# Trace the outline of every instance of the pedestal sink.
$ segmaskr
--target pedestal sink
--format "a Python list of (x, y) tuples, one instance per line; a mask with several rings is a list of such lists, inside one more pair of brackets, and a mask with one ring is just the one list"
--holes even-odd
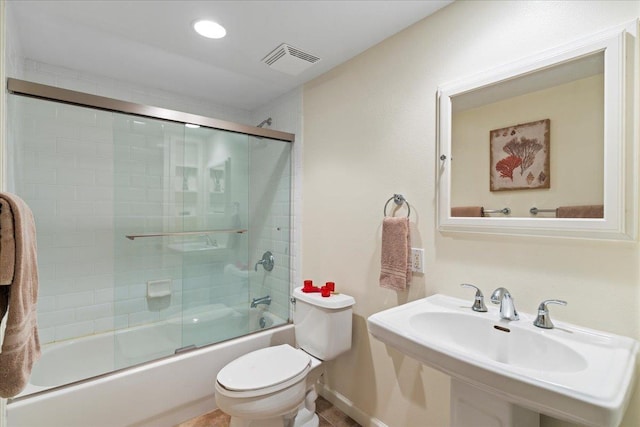
[[(537, 413), (596, 427), (618, 426), (623, 416), (634, 384), (636, 359), (640, 344), (631, 338), (611, 334), (556, 321), (554, 329), (543, 329), (532, 326), (534, 316), (521, 312), (519, 321), (507, 321), (500, 319), (497, 310), (492, 307), (485, 313), (471, 311), (471, 302), (437, 294), (432, 296), (374, 314), (367, 319), (369, 332), (379, 340), (424, 363), (450, 375), (452, 380), (452, 419), (455, 425), (466, 425), (462, 420), (471, 419), (469, 414), (454, 413), (458, 411), (485, 412), (485, 403), (504, 402), (503, 408), (496, 411), (510, 411), (513, 416), (528, 420), (520, 424), (535, 425)], [(471, 401), (471, 407), (459, 404)], [(491, 398), (481, 401), (489, 393)]]

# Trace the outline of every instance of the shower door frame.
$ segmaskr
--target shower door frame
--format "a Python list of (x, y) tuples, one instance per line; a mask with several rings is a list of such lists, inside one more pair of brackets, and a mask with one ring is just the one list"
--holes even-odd
[(293, 143), (296, 135), (290, 133), (231, 122), (179, 111), (129, 102), (115, 99), (27, 81), (13, 78), (7, 78), (7, 89), (9, 93), (65, 103), (80, 106), (115, 112), (130, 114), (138, 116), (165, 120), (173, 122), (198, 125), (209, 128), (244, 134), (251, 136), (262, 137)]
[[(292, 144), (295, 140), (295, 134), (254, 126), (241, 124), (174, 110), (135, 103), (42, 84), (13, 78), (7, 78), (7, 92), (10, 94), (82, 107), (92, 108), (98, 110), (160, 120), (180, 124), (194, 124), (205, 128), (278, 141)], [(124, 236), (130, 240), (146, 237), (157, 237), (178, 235), (182, 236), (201, 235), (203, 230), (166, 233), (133, 234)], [(247, 229), (218, 229), (208, 230), (221, 233), (242, 234), (247, 233)], [(129, 366), (106, 373), (100, 377), (133, 367)], [(159, 359), (152, 359), (132, 366), (146, 365)]]

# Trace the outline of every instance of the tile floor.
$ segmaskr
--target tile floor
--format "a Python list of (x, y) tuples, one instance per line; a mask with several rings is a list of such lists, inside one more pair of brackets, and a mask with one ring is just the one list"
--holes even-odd
[[(316, 412), (319, 417), (319, 427), (359, 427), (361, 426), (321, 396), (316, 400)], [(175, 427), (228, 427), (230, 417), (226, 414), (219, 410), (216, 410), (180, 424)]]

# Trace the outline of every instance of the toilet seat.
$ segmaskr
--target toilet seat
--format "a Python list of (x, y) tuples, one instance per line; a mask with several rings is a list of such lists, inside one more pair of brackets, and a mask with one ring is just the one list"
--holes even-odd
[(296, 383), (304, 380), (311, 367), (311, 357), (306, 353), (285, 344), (278, 346), (264, 348), (244, 355), (225, 366), (217, 375), (216, 388), (219, 392), (230, 397), (252, 397), (280, 391)]

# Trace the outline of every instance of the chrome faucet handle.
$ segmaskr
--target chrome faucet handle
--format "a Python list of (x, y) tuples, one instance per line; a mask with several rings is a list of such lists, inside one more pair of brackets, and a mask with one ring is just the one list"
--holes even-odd
[(507, 289), (503, 287), (500, 287), (492, 292), (490, 299), (492, 303), (496, 304), (500, 304), (500, 318), (508, 320), (519, 320), (519, 315), (515, 307), (514, 301), (511, 295)]
[(540, 303), (537, 316), (533, 323), (534, 326), (546, 329), (553, 329), (554, 327), (550, 317), (548, 308), (546, 304), (552, 304), (567, 305), (567, 302), (563, 300), (552, 299), (550, 300), (546, 300)]
[(464, 283), (459, 286), (465, 287), (472, 288), (476, 289), (475, 299), (472, 308), (473, 311), (482, 312), (488, 312), (487, 308), (484, 302), (484, 296), (481, 290), (477, 286), (470, 284)]
[(255, 264), (254, 269), (257, 273), (258, 269), (258, 265), (262, 265), (265, 271), (272, 271), (274, 267), (275, 261), (272, 252), (268, 251), (266, 251), (263, 255), (261, 259)]

